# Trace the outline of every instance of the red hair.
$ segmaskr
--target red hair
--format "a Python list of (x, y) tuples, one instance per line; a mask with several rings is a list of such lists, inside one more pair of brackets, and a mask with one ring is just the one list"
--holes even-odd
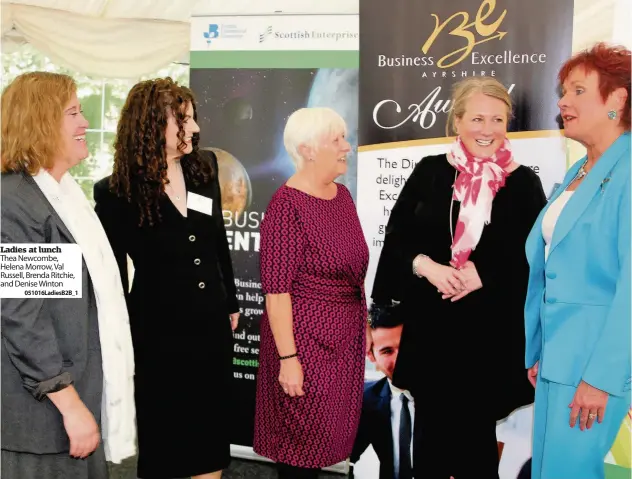
[(619, 88), (625, 88), (627, 92), (627, 99), (622, 112), (621, 124), (626, 130), (630, 130), (631, 118), (631, 51), (623, 46), (616, 45), (610, 46), (605, 43), (601, 42), (591, 48), (578, 53), (568, 60), (561, 68), (558, 75), (559, 81), (562, 85), (571, 72), (578, 67), (582, 67), (586, 73), (596, 72), (599, 79), (599, 88), (604, 102), (610, 94)]

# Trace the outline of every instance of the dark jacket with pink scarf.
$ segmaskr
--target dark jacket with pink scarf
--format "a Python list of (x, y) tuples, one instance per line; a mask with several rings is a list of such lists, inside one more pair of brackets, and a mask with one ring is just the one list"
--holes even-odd
[[(373, 301), (380, 304), (398, 300), (406, 318), (393, 382), (399, 387), (410, 390), (417, 402), (429, 395), (436, 398), (427, 407), (434, 414), (441, 414), (442, 404), (437, 404), (436, 395), (450, 400), (442, 401), (447, 409), (444, 414), (457, 415), (465, 413), (496, 420), (504, 418), (516, 408), (533, 402), (534, 393), (524, 367), (524, 307), (528, 278), (528, 266), (525, 253), (525, 241), (546, 200), (539, 177), (528, 167), (520, 166), (507, 177), (505, 184), (494, 197), (490, 224), (485, 226), (481, 239), (469, 258), (477, 268), (483, 287), (454, 303), (445, 299), (429, 281), (413, 275), (412, 260), (419, 254), (425, 254), (437, 263), (448, 265), (451, 258), (450, 220), (454, 231), (459, 212), (459, 201), (451, 201), (456, 171), (444, 155), (428, 156), (420, 161), (407, 181), (391, 213), (372, 291)], [(460, 396), (467, 410), (452, 410), (454, 403)], [(416, 404), (416, 410), (424, 410), (424, 404)]]

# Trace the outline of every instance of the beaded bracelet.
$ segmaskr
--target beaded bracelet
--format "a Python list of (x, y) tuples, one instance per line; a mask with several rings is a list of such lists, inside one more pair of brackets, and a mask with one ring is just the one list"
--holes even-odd
[(294, 354), (286, 356), (282, 356), (278, 358), (281, 360), (283, 360), (293, 358), (298, 356), (297, 352), (296, 354), (295, 352)]

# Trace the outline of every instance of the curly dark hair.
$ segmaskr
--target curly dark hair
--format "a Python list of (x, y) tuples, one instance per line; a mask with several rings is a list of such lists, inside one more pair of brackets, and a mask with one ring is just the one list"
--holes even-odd
[[(136, 201), (139, 212), (139, 227), (146, 223), (152, 226), (162, 218), (158, 201), (165, 195), (165, 186), (167, 182), (166, 131), (169, 115), (174, 114), (178, 128), (178, 150), (183, 151), (186, 146), (184, 139), (184, 123), (188, 104), (193, 106), (194, 120), (198, 121), (194, 95), (190, 89), (179, 85), (170, 78), (160, 78), (140, 82), (130, 90), (120, 115), (114, 147), (114, 164), (109, 186), (114, 193), (130, 202)], [(192, 152), (183, 156), (180, 161), (185, 178), (197, 185), (210, 181), (214, 173), (210, 163), (202, 159), (198, 148), (199, 134), (195, 133), (192, 138)]]

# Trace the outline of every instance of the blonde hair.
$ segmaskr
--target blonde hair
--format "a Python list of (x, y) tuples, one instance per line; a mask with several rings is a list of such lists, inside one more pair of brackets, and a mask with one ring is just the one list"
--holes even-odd
[(476, 93), (482, 93), (487, 96), (501, 100), (507, 107), (507, 120), (511, 119), (512, 115), (512, 104), (510, 96), (504, 85), (494, 78), (490, 77), (472, 77), (459, 82), (454, 85), (451, 99), (452, 107), (448, 115), (446, 126), (446, 135), (449, 136), (456, 133), (455, 124), (455, 120), (462, 118), (466, 110), (466, 105), (469, 98)]
[(347, 127), (345, 121), (337, 112), (330, 108), (322, 107), (311, 107), (309, 108), (302, 108), (291, 114), (287, 121), (284, 132), (284, 143), (286, 150), (292, 159), (298, 169), (301, 167), (304, 159), (299, 152), (299, 147), (303, 145), (309, 147), (318, 148), (318, 144), (325, 136), (340, 133), (347, 134)]
[(76, 84), (70, 76), (46, 72), (30, 72), (17, 77), (6, 87), (1, 97), (1, 172), (27, 172), (34, 175), (42, 168), (50, 168), (62, 145), (61, 131), (64, 109), (76, 92)]

